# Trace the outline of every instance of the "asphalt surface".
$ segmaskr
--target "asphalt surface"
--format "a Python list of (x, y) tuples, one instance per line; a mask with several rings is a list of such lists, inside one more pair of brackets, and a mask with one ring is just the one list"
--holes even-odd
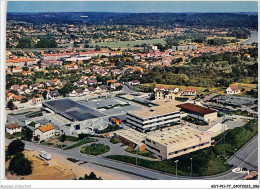
[[(30, 150), (44, 150), (48, 152), (49, 153), (57, 153), (65, 157), (69, 157), (77, 159), (81, 161), (86, 161), (90, 163), (113, 169), (118, 170), (122, 172), (133, 174), (147, 179), (156, 180), (174, 180), (176, 179), (176, 175), (167, 174), (154, 170), (149, 169), (142, 167), (121, 162), (116, 161), (108, 159), (102, 156), (91, 156), (79, 153), (80, 148), (77, 148), (69, 150), (61, 150), (61, 149), (44, 146), (38, 144), (27, 142), (25, 142), (25, 149)], [(246, 174), (244, 173), (235, 173), (230, 170), (226, 172), (215, 176), (201, 177), (189, 177), (177, 176), (178, 181), (179, 180), (199, 180), (203, 179), (212, 180), (234, 180), (242, 178)], [(252, 152), (254, 153), (249, 154), (245, 161), (250, 161), (255, 159), (255, 151)], [(10, 140), (6, 140), (9, 141), (10, 143)], [(242, 166), (244, 166), (243, 163)]]
[(230, 158), (227, 162), (227, 163), (236, 167), (245, 168), (250, 171), (258, 170), (258, 137), (254, 137), (251, 141), (248, 142), (246, 146), (240, 149), (239, 151), (235, 153), (235, 155)]

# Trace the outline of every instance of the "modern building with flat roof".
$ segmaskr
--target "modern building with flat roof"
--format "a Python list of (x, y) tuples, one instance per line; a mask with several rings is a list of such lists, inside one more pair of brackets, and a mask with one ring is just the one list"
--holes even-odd
[(195, 104), (187, 103), (183, 103), (185, 104), (180, 104), (176, 106), (182, 109), (180, 110), (183, 111), (187, 113), (189, 115), (187, 116), (193, 117), (197, 119), (201, 120), (207, 123), (209, 123), (217, 121), (217, 111), (212, 109), (206, 108)]
[(101, 130), (105, 129), (108, 125), (109, 124), (104, 121), (105, 114), (99, 112), (92, 108), (79, 104), (79, 103), (69, 99), (58, 99), (60, 100), (55, 100), (47, 101), (42, 103), (42, 108), (48, 112), (50, 112), (50, 114), (45, 114), (44, 116), (46, 120), (62, 130), (68, 134), (71, 134), (76, 135), (82, 133), (95, 133), (96, 130)]
[(211, 146), (211, 134), (204, 132), (185, 126), (177, 126), (172, 129), (171, 129), (146, 136), (145, 143), (145, 149), (149, 151), (155, 156), (162, 160), (169, 159), (186, 154), (192, 152)]
[(142, 133), (130, 128), (131, 129), (119, 130), (115, 132), (114, 133), (114, 137), (121, 142), (136, 150), (141, 151), (145, 150), (145, 146), (144, 142), (145, 140), (146, 134)]
[(169, 104), (165, 104), (160, 106), (156, 106), (148, 108), (144, 108), (139, 110), (131, 111), (126, 114), (127, 116), (127, 124), (135, 129), (140, 130), (144, 132), (145, 131), (153, 130), (159, 127), (169, 126), (180, 122), (180, 108), (173, 106), (170, 102)]
[(42, 107), (47, 110), (49, 109), (58, 114), (59, 114), (72, 121), (81, 121), (94, 118), (102, 117), (105, 115), (93, 109), (82, 105), (72, 100), (68, 99), (58, 99), (60, 100), (55, 100), (47, 101), (42, 103)]

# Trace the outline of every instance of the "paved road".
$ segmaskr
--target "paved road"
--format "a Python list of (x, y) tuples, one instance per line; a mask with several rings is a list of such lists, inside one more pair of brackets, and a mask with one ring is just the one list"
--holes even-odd
[[(138, 166), (128, 164), (104, 158), (105, 157), (100, 157), (84, 155), (79, 153), (80, 152), (76, 150), (69, 150), (65, 151), (60, 149), (48, 147), (28, 142), (25, 142), (25, 149), (30, 150), (44, 150), (48, 152), (49, 153), (57, 153), (65, 157), (70, 157), (78, 159), (82, 161), (86, 161), (90, 163), (118, 170), (124, 172), (132, 174), (143, 177), (147, 179), (155, 180), (159, 179), (160, 180), (175, 180), (176, 176), (175, 175), (167, 174), (157, 171), (145, 168)], [(238, 173), (234, 173), (230, 171), (228, 171), (228, 172), (220, 174), (216, 176), (204, 177), (185, 177), (181, 176), (176, 179), (181, 180), (202, 179), (219, 180), (231, 180), (238, 179), (245, 175), (245, 174)], [(251, 161), (251, 158), (252, 154), (250, 154), (247, 159)]]
[(232, 165), (236, 166), (234, 167), (246, 168), (251, 171), (254, 170), (258, 170), (258, 138), (257, 136), (247, 143), (246, 147), (241, 148), (238, 152), (236, 152), (234, 156), (231, 157), (227, 162), (228, 164)]

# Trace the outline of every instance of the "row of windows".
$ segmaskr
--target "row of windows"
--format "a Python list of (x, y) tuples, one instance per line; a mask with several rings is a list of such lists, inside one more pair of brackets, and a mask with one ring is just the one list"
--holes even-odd
[[(144, 123), (140, 123), (136, 121), (129, 117), (127, 117), (127, 120), (129, 120), (136, 123), (141, 125), (144, 126), (151, 125), (155, 123), (160, 123), (166, 121), (168, 121), (174, 119), (180, 119), (180, 116), (176, 116), (178, 117), (173, 117), (161, 120), (157, 121), (155, 121), (143, 124)], [(168, 122), (167, 124), (169, 124)]]
[(141, 121), (141, 122), (150, 120), (157, 119), (163, 117), (174, 115), (180, 114), (179, 110), (178, 112), (177, 112), (166, 114), (159, 116), (154, 117), (145, 119), (141, 119), (136, 116), (133, 115), (128, 113), (126, 115), (130, 117), (134, 117), (136, 119)]
[(187, 148), (172, 152), (168, 153), (168, 155), (178, 154), (178, 153), (192, 149), (194, 149), (200, 146), (203, 146), (210, 143), (208, 142), (204, 143), (198, 145), (192, 146)]
[(157, 151), (159, 154), (160, 152), (161, 151), (147, 144), (145, 145), (147, 146), (151, 149)]

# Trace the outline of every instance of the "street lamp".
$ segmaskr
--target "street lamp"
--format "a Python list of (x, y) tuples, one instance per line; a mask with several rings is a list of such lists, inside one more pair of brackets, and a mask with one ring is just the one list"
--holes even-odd
[(192, 158), (190, 158), (191, 162), (190, 177), (192, 176)]
[(175, 161), (176, 165), (176, 181), (177, 179), (177, 164), (179, 160), (177, 160)]

